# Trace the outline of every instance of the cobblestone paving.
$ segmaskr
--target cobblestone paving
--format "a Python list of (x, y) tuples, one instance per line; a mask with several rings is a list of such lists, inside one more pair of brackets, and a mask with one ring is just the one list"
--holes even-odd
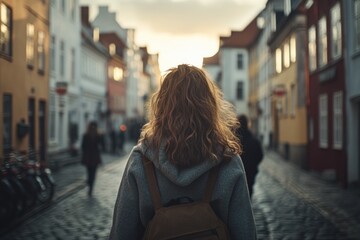
[[(126, 162), (123, 158), (108, 163), (100, 169), (98, 174), (93, 197), (88, 197), (86, 188), (78, 187), (76, 191), (64, 198), (59, 198), (53, 206), (31, 218), (5, 236), (0, 236), (2, 240), (69, 240), (73, 239), (86, 240), (107, 239), (111, 225), (113, 208), (121, 176)], [(259, 239), (273, 240), (298, 240), (303, 239), (308, 240), (312, 239), (327, 240), (343, 240), (360, 239), (349, 237), (349, 233), (334, 222), (332, 216), (325, 216), (320, 204), (316, 205), (309, 196), (300, 194), (305, 188), (301, 192), (296, 184), (288, 184), (292, 180), (274, 176), (277, 172), (279, 176), (283, 173), (271, 158), (266, 158), (262, 164), (260, 173), (257, 178), (253, 200), (253, 206), (257, 227)], [(287, 168), (287, 175), (293, 175), (297, 172)], [(71, 174), (80, 174), (72, 168)], [(80, 168), (79, 169), (83, 175), (84, 170)], [(67, 184), (65, 178), (63, 184)], [(297, 190), (292, 189), (295, 186)]]
[(99, 172), (94, 190), (94, 196), (90, 198), (87, 195), (87, 189), (84, 188), (57, 203), (49, 209), (22, 224), (19, 228), (15, 230), (1, 239), (8, 240), (54, 240), (58, 239), (65, 240), (85, 240), (106, 239), (108, 235), (111, 224), (113, 208), (125, 161), (111, 163)]
[(253, 206), (257, 224), (258, 235), (258, 239), (280, 239), (297, 240), (304, 239), (308, 240), (313, 239), (325, 239), (329, 240), (334, 239), (352, 239), (347, 237), (345, 233), (340, 232), (331, 222), (326, 219), (310, 205), (305, 202), (301, 199), (297, 197), (282, 186), (266, 172), (264, 170), (258, 175), (253, 198)]

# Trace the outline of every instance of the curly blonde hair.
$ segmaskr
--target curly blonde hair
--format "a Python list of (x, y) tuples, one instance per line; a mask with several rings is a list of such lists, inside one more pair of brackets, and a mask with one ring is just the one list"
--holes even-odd
[(225, 101), (221, 92), (217, 86), (213, 83), (203, 70), (191, 65), (183, 64), (177, 67), (169, 69), (163, 78), (160, 88), (150, 99), (148, 113), (149, 122), (143, 127), (140, 140), (145, 142), (157, 149), (164, 144), (166, 154), (170, 162), (180, 167), (189, 167), (210, 159), (215, 161), (219, 160), (224, 156), (229, 157), (241, 153), (241, 148), (238, 139), (235, 134), (235, 130), (239, 125), (232, 105)]

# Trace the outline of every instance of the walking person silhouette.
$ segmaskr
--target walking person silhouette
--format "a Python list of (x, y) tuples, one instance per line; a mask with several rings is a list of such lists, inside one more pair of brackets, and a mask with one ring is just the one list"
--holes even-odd
[(102, 161), (100, 153), (99, 145), (101, 145), (101, 141), (100, 136), (97, 129), (97, 124), (94, 120), (88, 124), (87, 132), (83, 135), (82, 142), (82, 164), (86, 166), (87, 170), (87, 183), (89, 188), (88, 191), (88, 196), (92, 196), (93, 189), (96, 176), (96, 171), (98, 166)]
[(253, 184), (254, 186), (256, 176), (258, 172), (258, 166), (263, 158), (263, 152), (262, 147), (260, 142), (253, 134), (248, 127), (249, 123), (248, 124), (248, 119), (246, 115), (243, 114), (238, 116), (238, 120), (241, 126), (237, 129), (236, 133), (239, 139), (242, 146), (243, 153), (240, 155), (243, 162), (246, 174), (248, 189), (251, 197), (253, 193)]

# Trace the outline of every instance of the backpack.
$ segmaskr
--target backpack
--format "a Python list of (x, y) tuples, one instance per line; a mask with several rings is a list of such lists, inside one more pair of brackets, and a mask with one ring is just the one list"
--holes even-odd
[(185, 197), (181, 198), (175, 205), (169, 204), (171, 206), (162, 206), (161, 202), (160, 193), (157, 183), (153, 163), (144, 156), (143, 157), (143, 161), (153, 204), (155, 214), (146, 227), (145, 233), (142, 240), (168, 240), (172, 239), (181, 240), (186, 240), (190, 239), (195, 240), (223, 240), (230, 239), (228, 229), (224, 222), (219, 218), (213, 210), (210, 204), (211, 196), (217, 180), (220, 164), (212, 168), (210, 172), (204, 196), (202, 201), (189, 201), (189, 198)]

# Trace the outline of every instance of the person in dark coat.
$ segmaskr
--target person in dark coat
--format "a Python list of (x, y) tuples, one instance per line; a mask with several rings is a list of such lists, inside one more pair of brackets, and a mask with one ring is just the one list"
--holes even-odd
[(246, 115), (243, 114), (238, 116), (238, 121), (240, 122), (240, 126), (236, 132), (242, 146), (243, 151), (241, 155), (242, 160), (244, 165), (250, 196), (252, 196), (253, 190), (253, 184), (254, 186), (256, 176), (258, 172), (258, 166), (263, 158), (263, 152), (262, 147), (260, 142), (252, 133), (248, 127), (248, 119)]
[(101, 141), (100, 136), (97, 130), (97, 123), (93, 121), (94, 122), (90, 122), (88, 126), (87, 131), (83, 136), (82, 141), (82, 164), (86, 166), (87, 170), (87, 183), (89, 188), (88, 193), (89, 196), (92, 196), (92, 193), (96, 175), (96, 171), (98, 166), (102, 162), (100, 152), (99, 145), (101, 145)]

